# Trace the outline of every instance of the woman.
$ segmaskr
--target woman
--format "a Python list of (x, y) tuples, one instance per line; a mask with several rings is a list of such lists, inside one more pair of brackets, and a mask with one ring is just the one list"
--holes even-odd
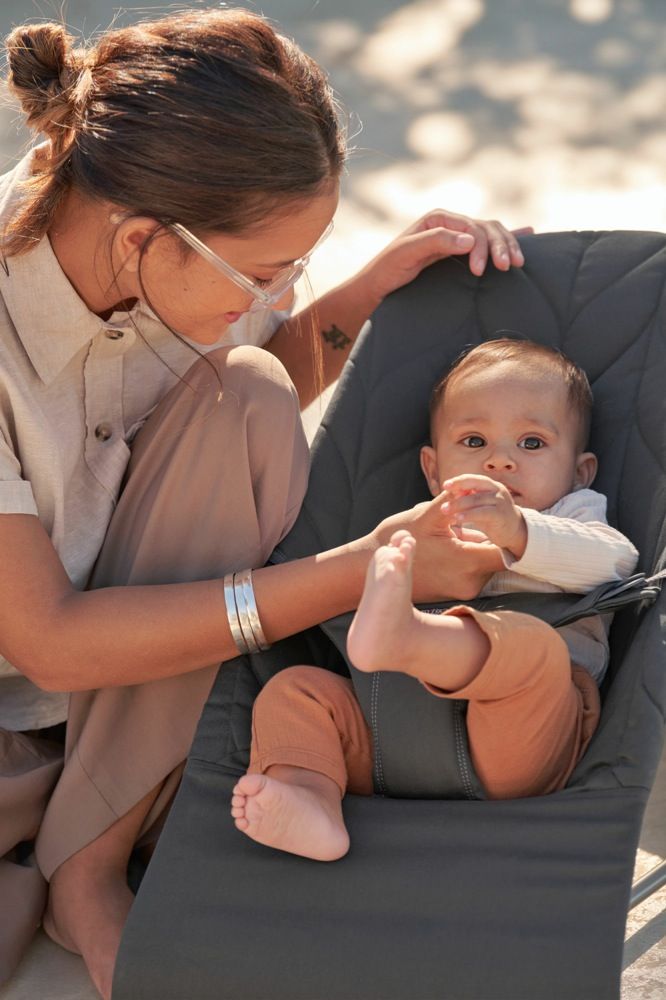
[[(9, 81), (33, 128), (47, 139), (0, 182), (4, 261), (1, 271), (0, 563), (0, 732), (2, 744), (0, 851), (36, 836), (37, 863), (51, 885), (45, 925), (52, 938), (82, 954), (101, 994), (108, 997), (120, 933), (132, 900), (125, 877), (129, 853), (138, 841), (151, 843), (174, 790), (203, 704), (219, 663), (357, 606), (371, 552), (397, 528), (407, 524), (420, 543), (414, 585), (416, 598), (470, 597), (484, 581), (465, 566), (465, 547), (441, 531), (436, 502), (387, 520), (369, 535), (332, 551), (286, 565), (259, 569), (294, 521), (305, 489), (308, 455), (298, 411), (338, 375), (362, 323), (385, 296), (439, 257), (468, 252), (473, 273), (482, 273), (489, 251), (500, 269), (523, 263), (516, 241), (503, 227), (436, 212), (418, 222), (351, 280), (294, 319), (285, 319), (293, 286), (334, 217), (345, 150), (334, 102), (321, 70), (292, 43), (247, 11), (211, 10), (175, 14), (152, 23), (109, 32), (89, 51), (75, 50), (62, 27), (48, 24), (19, 27), (7, 38)], [(0, 876), (24, 913), (3, 935), (17, 954), (41, 916), (43, 893), (36, 870), (16, 864), (16, 851), (1, 863)], [(62, 756), (48, 735), (67, 715), (67, 698), (71, 691), (64, 770), (53, 792)]]

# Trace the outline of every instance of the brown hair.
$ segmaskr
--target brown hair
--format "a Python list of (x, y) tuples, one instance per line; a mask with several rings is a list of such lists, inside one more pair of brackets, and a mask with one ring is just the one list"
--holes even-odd
[(118, 204), (130, 214), (150, 216), (165, 225), (178, 221), (189, 228), (236, 233), (247, 231), (268, 213), (293, 201), (315, 195), (340, 174), (346, 153), (335, 101), (323, 71), (292, 41), (276, 33), (264, 19), (247, 11), (211, 9), (176, 13), (154, 21), (106, 32), (88, 49), (73, 47), (73, 40), (62, 25), (48, 23), (16, 27), (6, 39), (9, 89), (18, 97), (30, 126), (50, 141), (34, 158), (33, 171), (20, 206), (4, 232), (3, 251), (7, 256), (25, 252), (47, 232), (63, 195), (72, 188), (86, 196)]
[(541, 344), (525, 339), (500, 338), (485, 342), (464, 352), (454, 363), (448, 372), (437, 382), (431, 396), (430, 405), (431, 428), (437, 410), (452, 382), (472, 371), (488, 368), (506, 361), (517, 362), (529, 369), (553, 375), (561, 379), (567, 388), (569, 402), (578, 420), (579, 426), (578, 444), (581, 451), (585, 449), (589, 438), (593, 398), (588, 378), (584, 371), (561, 352)]

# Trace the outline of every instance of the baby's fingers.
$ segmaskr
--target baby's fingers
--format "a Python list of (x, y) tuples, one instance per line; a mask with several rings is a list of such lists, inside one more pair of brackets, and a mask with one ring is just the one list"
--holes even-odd
[(452, 518), (457, 518), (458, 515), (465, 514), (475, 510), (495, 508), (497, 504), (497, 499), (495, 493), (488, 491), (482, 492), (471, 492), (452, 497), (449, 494), (447, 499), (445, 499), (441, 506), (442, 512), (446, 515)]
[(502, 486), (486, 475), (464, 474), (450, 478), (442, 483), (442, 491), (447, 494), (452, 495), (461, 495), (468, 492), (485, 491), (495, 491)]

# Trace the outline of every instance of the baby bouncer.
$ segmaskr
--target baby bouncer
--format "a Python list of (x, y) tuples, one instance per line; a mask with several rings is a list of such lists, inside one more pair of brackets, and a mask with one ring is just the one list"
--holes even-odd
[[(283, 641), (262, 654), (238, 658), (221, 669), (201, 720), (179, 792), (129, 919), (115, 970), (114, 1000), (571, 1000), (608, 1000), (619, 995), (623, 936), (641, 820), (661, 751), (666, 687), (666, 605), (663, 593), (633, 582), (632, 602), (616, 613), (611, 633), (611, 660), (598, 732), (564, 791), (545, 797), (498, 802), (485, 800), (467, 752), (463, 705), (429, 697), (416, 682), (400, 675), (356, 675), (357, 689), (372, 728), (375, 748), (375, 797), (348, 796), (343, 806), (353, 845), (348, 857), (328, 865), (260, 847), (236, 831), (228, 809), (231, 788), (248, 763), (252, 702), (272, 673), (295, 663), (312, 663), (345, 673), (346, 616)], [(658, 233), (556, 233), (524, 238), (525, 269), (475, 278), (456, 258), (436, 265), (381, 305), (357, 343), (315, 441), (310, 485), (301, 516), (273, 559), (292, 559), (334, 546), (368, 531), (384, 516), (428, 498), (418, 463), (418, 448), (427, 438), (427, 403), (434, 380), (465, 346), (511, 330), (563, 350), (587, 371), (596, 397), (591, 444), (601, 463), (595, 487), (609, 498), (609, 519), (634, 541), (642, 555), (639, 567), (648, 577), (663, 567), (666, 502), (666, 237)], [(580, 612), (599, 596), (542, 595), (530, 609), (555, 624)], [(625, 597), (613, 592), (604, 596), (607, 607), (621, 606)]]

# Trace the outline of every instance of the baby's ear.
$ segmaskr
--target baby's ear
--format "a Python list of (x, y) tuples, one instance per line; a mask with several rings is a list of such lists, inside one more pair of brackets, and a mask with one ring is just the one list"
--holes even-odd
[(420, 453), (420, 459), (421, 467), (425, 477), (432, 496), (438, 496), (441, 491), (441, 486), (440, 482), (435, 449), (430, 446), (422, 446)]
[(596, 456), (590, 452), (585, 452), (578, 455), (576, 462), (575, 481), (575, 487), (578, 489), (589, 487), (592, 483), (596, 475), (598, 467), (598, 462)]

